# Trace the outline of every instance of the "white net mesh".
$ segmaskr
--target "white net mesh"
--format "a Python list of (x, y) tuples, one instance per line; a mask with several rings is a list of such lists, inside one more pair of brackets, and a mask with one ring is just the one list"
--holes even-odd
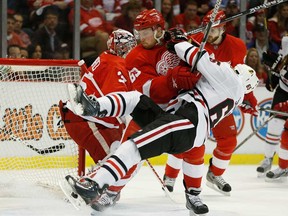
[[(77, 82), (80, 78), (80, 69), (76, 62), (70, 61), (44, 61), (38, 60), (36, 65), (28, 60), (23, 61), (17, 60), (11, 61), (0, 59), (0, 141), (0, 172), (8, 172), (13, 169), (13, 176), (17, 169), (17, 177), (30, 181), (53, 186), (58, 185), (59, 180), (68, 174), (77, 174), (78, 164), (78, 147), (68, 135), (62, 123), (58, 105), (60, 99), (64, 100), (68, 98), (66, 87), (68, 82)], [(28, 176), (26, 170), (31, 170)]]

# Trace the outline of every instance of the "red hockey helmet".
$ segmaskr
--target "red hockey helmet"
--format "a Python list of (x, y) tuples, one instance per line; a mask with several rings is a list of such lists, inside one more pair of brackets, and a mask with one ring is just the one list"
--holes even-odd
[(150, 9), (152, 10), (145, 10), (140, 13), (136, 18), (134, 22), (134, 28), (138, 31), (145, 28), (153, 27), (159, 25), (163, 30), (164, 28), (164, 24), (165, 22), (163, 17), (161, 13), (155, 9)]
[[(213, 9), (211, 10), (203, 17), (202, 21), (202, 25), (207, 25), (211, 18), (211, 16), (213, 13)], [(222, 20), (226, 18), (225, 12), (223, 10), (219, 10), (216, 15), (214, 21), (214, 22), (220, 20)], [(221, 24), (216, 26), (220, 27), (218, 26), (223, 26), (226, 24)]]
[(131, 33), (127, 31), (122, 29), (117, 29), (119, 30), (116, 30), (111, 33), (107, 42), (107, 46), (110, 53), (114, 54), (123, 58), (127, 57), (126, 56), (130, 51), (133, 48), (137, 45), (137, 42), (135, 38)]

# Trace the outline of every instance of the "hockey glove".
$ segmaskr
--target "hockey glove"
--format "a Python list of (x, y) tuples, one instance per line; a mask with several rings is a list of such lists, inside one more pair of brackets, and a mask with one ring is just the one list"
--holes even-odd
[(254, 116), (258, 116), (259, 115), (258, 111), (257, 100), (254, 95), (253, 92), (249, 92), (251, 93), (245, 94), (244, 99), (242, 103), (242, 104), (239, 105), (240, 110), (244, 113), (246, 113), (250, 114)]
[(274, 110), (276, 110), (284, 112), (288, 112), (288, 101), (284, 101), (286, 102), (281, 102), (277, 104), (274, 106)]
[(278, 73), (280, 70), (280, 68), (279, 67), (282, 60), (283, 56), (282, 54), (279, 54), (269, 51), (263, 53), (263, 61), (264, 65), (269, 69), (267, 70), (271, 70)]
[(187, 41), (188, 41), (188, 39), (185, 33), (186, 33), (185, 30), (184, 30), (180, 28), (170, 28), (169, 30), (165, 32), (164, 37), (165, 42), (166, 40), (166, 46), (168, 51), (175, 54), (176, 53), (174, 47), (174, 45), (180, 42)]
[(179, 90), (183, 89), (184, 90), (191, 90), (196, 84), (199, 79), (200, 79), (201, 75), (200, 73), (191, 73), (190, 68), (191, 67), (178, 66), (176, 67), (168, 70), (167, 77), (167, 83), (169, 88), (171, 89), (175, 89)]

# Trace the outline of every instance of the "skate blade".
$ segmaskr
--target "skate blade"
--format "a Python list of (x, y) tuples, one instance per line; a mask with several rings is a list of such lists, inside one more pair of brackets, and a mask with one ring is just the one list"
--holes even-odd
[(283, 183), (287, 182), (287, 175), (286, 177), (284, 176), (276, 178), (271, 178), (265, 177), (265, 182), (277, 182), (275, 183), (279, 182), (277, 183)]
[(77, 91), (75, 85), (70, 83), (71, 84), (67, 84), (67, 86), (69, 97), (72, 101), (75, 101), (76, 99)]
[(210, 181), (206, 181), (206, 185), (210, 188), (226, 196), (231, 196), (230, 192), (226, 192), (221, 190), (215, 185), (214, 184), (209, 182)]
[(257, 177), (260, 178), (265, 178), (266, 176), (266, 172), (262, 173), (261, 172), (257, 172)]
[(189, 210), (189, 216), (206, 216), (207, 214), (208, 213), (200, 214), (196, 214), (193, 210)]
[(72, 185), (65, 179), (65, 180), (59, 182), (59, 185), (65, 196), (73, 206), (75, 209), (79, 210), (84, 206), (86, 206), (86, 204), (84, 200), (78, 195)]
[(83, 108), (82, 104), (78, 103), (77, 98), (77, 90), (75, 85), (73, 84), (68, 84), (67, 86), (70, 102), (74, 111), (77, 115), (83, 115)]

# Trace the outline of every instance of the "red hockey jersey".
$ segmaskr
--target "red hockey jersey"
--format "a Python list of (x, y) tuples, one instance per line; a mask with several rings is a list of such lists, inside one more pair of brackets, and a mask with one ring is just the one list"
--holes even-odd
[[(89, 72), (87, 72), (84, 74), (80, 83), (87, 95), (94, 95), (99, 98), (101, 95), (105, 95), (112, 92), (125, 91), (132, 91), (132, 85), (129, 78), (127, 70), (125, 66), (125, 61), (123, 58), (104, 52), (98, 57), (88, 69)], [(114, 126), (119, 125), (119, 123), (116, 118), (100, 118), (100, 119), (92, 117), (87, 117), (88, 120), (98, 123), (110, 128)], [(98, 91), (101, 89), (101, 92)]]
[[(205, 48), (209, 53), (214, 58), (219, 61), (226, 62), (230, 62), (230, 63), (233, 67), (240, 63), (244, 63), (244, 59), (246, 55), (247, 50), (245, 44), (241, 39), (228, 34), (225, 34), (224, 38), (220, 46), (207, 43), (205, 44)], [(196, 40), (197, 42), (201, 43), (201, 42), (203, 38), (203, 33), (198, 33), (200, 34), (192, 35), (192, 38)]]
[(128, 70), (130, 78), (134, 88), (139, 91), (148, 96), (156, 103), (164, 107), (168, 103), (170, 99), (177, 95), (177, 90), (172, 90), (168, 88), (166, 76), (168, 69), (176, 67), (180, 62), (180, 58), (175, 54), (168, 52), (165, 45), (157, 45), (150, 49), (145, 49), (141, 44), (136, 47), (127, 55), (126, 59), (126, 67)]

